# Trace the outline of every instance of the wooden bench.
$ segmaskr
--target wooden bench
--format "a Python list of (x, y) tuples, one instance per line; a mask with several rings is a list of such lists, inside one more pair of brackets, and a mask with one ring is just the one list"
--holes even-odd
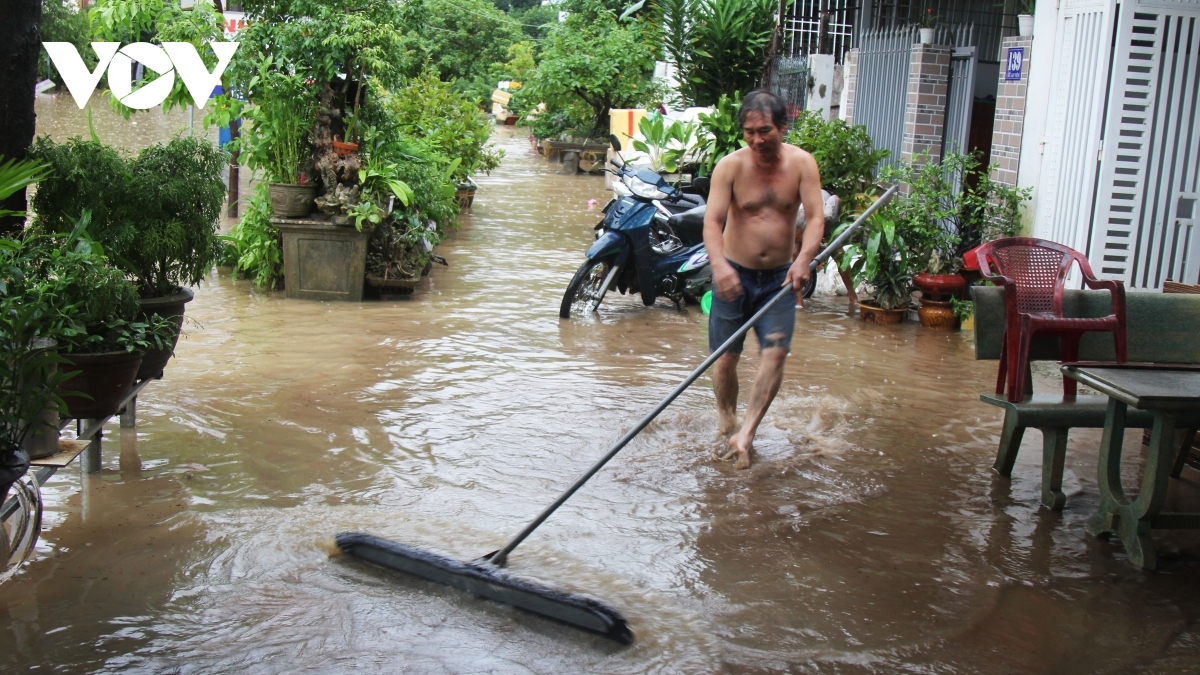
[[(1010, 477), (1025, 430), (1033, 427), (1043, 432), (1042, 504), (1054, 510), (1061, 510), (1066, 502), (1061, 485), (1068, 433), (1070, 428), (1104, 428), (1108, 400), (1106, 396), (1084, 395), (1068, 398), (1058, 394), (1032, 394), (1032, 378), (1027, 378), (1027, 395), (1020, 403), (1009, 403), (1003, 395), (981, 394), (981, 401), (1005, 409), (1004, 423), (994, 468), (1001, 475)], [(1195, 336), (1200, 327), (1200, 296), (1147, 293), (1129, 293), (1126, 298), (1128, 358), (1130, 362), (1200, 364), (1200, 342)], [(1004, 293), (999, 287), (972, 287), (975, 304), (975, 343), (977, 360), (999, 360), (1005, 323)], [(1064, 295), (1064, 315), (1071, 317), (1103, 316), (1111, 308), (1107, 291), (1066, 291)], [(1080, 343), (1080, 360), (1106, 362), (1116, 359), (1112, 339), (1109, 334), (1088, 334)], [(1031, 343), (1031, 360), (1061, 360), (1057, 338), (1039, 338)], [(1173, 468), (1172, 476), (1179, 476), (1200, 420), (1189, 420), (1186, 428), (1178, 432), (1180, 454)], [(1127, 427), (1148, 428), (1152, 423), (1151, 415), (1131, 408), (1128, 412)]]

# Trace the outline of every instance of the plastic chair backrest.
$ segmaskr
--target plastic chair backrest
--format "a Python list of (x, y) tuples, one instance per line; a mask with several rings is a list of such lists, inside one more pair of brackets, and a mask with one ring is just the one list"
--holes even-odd
[(1023, 314), (1049, 314), (1062, 317), (1062, 293), (1073, 262), (1078, 261), (1086, 275), (1090, 270), (1086, 260), (1080, 253), (1060, 244), (1040, 239), (1013, 237), (999, 240), (983, 245), (976, 251), (981, 273), (986, 277), (999, 275), (1012, 279), (1015, 284), (1017, 311)]

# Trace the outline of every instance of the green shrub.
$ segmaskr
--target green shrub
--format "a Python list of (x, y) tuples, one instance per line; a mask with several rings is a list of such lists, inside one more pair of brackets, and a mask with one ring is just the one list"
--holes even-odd
[(556, 114), (582, 102), (590, 111), (587, 137), (607, 136), (609, 110), (613, 108), (634, 108), (655, 105), (661, 102), (663, 92), (652, 78), (655, 60), (659, 49), (654, 43), (657, 32), (639, 21), (619, 22), (615, 13), (598, 0), (576, 0), (565, 22), (554, 25), (543, 44), (538, 67), (525, 96), (547, 104), (547, 114)]
[(33, 145), (31, 156), (50, 165), (51, 175), (41, 181), (33, 202), (39, 232), (70, 234), (85, 213), (90, 214), (89, 232), (103, 247), (107, 255), (132, 279), (143, 298), (173, 294), (180, 286), (197, 284), (207, 272), (220, 251), (216, 230), (225, 191), (220, 175), (225, 164), (225, 154), (207, 141), (192, 138), (181, 138), (146, 148), (132, 161), (108, 145), (74, 138), (60, 145), (43, 136)]
[(816, 111), (803, 111), (792, 124), (784, 141), (806, 150), (812, 154), (818, 165), (824, 189), (840, 198), (844, 206), (843, 213), (848, 214), (867, 205), (860, 203), (859, 195), (871, 193), (879, 162), (891, 155), (887, 149), (875, 149), (865, 127), (861, 125), (851, 126), (839, 119), (824, 121)]
[(479, 171), (489, 172), (498, 166), (504, 152), (487, 146), (493, 127), (493, 121), (482, 113), (474, 103), (441, 81), (430, 72), (426, 71), (408, 82), (401, 90), (383, 93), (381, 105), (383, 112), (394, 120), (394, 130), (408, 138), (420, 140), (429, 149), (450, 160), (459, 158), (460, 162), (453, 175), (454, 180), (462, 181)]
[(441, 80), (449, 83), (474, 106), (490, 105), (490, 96), (497, 82), (491, 78), (492, 65), (506, 61), (509, 47), (526, 38), (517, 22), (487, 0), (425, 0), (425, 27), (423, 41), (429, 64)]
[(732, 97), (722, 94), (710, 113), (703, 113), (699, 115), (700, 132), (705, 139), (699, 151), (700, 175), (710, 176), (717, 163), (726, 156), (745, 146), (743, 132), (737, 118), (740, 105), (740, 95), (736, 94)]
[(276, 289), (283, 275), (281, 236), (278, 229), (269, 221), (273, 214), (269, 196), (269, 186), (261, 181), (256, 186), (253, 194), (240, 221), (225, 235), (219, 237), (229, 247), (224, 259), (232, 261), (235, 273), (252, 279), (257, 288)]

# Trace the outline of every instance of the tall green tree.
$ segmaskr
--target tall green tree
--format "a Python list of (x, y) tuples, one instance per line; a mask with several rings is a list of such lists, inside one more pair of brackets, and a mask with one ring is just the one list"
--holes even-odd
[(778, 6), (775, 0), (658, 0), (654, 13), (661, 16), (663, 46), (669, 60), (677, 69), (681, 95), (686, 105), (713, 106), (722, 95), (733, 97), (754, 88), (759, 79), (775, 25)]
[(424, 47), (430, 65), (444, 82), (453, 82), (456, 89), (481, 105), (488, 100), (497, 83), (489, 77), (492, 65), (509, 61), (508, 48), (526, 38), (518, 23), (487, 0), (424, 0), (425, 21), (421, 28)]
[(599, 0), (575, 0), (565, 21), (553, 27), (543, 44), (538, 67), (528, 95), (546, 103), (549, 112), (568, 109), (577, 103), (585, 104), (591, 113), (589, 136), (595, 137), (603, 134), (608, 127), (609, 109), (633, 107), (655, 103), (662, 97), (652, 79), (657, 50), (654, 45), (655, 31), (639, 20), (619, 22), (616, 13)]

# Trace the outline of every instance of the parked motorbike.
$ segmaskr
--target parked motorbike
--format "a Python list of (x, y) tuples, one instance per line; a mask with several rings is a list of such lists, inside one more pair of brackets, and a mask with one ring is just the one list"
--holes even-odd
[(569, 319), (573, 312), (592, 313), (599, 307), (609, 290), (614, 288), (623, 294), (639, 293), (644, 305), (651, 306), (659, 296), (669, 298), (681, 309), (684, 302), (696, 302), (711, 286), (711, 270), (703, 243), (704, 193), (707, 189), (707, 179), (698, 179), (686, 190), (672, 186), (659, 174), (649, 169), (630, 167), (620, 157), (620, 142), (611, 135), (609, 140), (618, 154), (614, 198), (604, 207), (604, 220), (596, 226), (597, 239), (587, 251), (585, 260), (568, 285), (560, 307), (560, 317)]

